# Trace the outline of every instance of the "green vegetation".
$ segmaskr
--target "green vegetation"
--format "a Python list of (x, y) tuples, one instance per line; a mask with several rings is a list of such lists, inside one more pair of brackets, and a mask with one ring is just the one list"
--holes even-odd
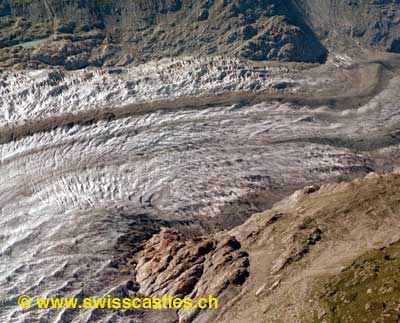
[(400, 242), (383, 249), (371, 251), (360, 257), (340, 273), (330, 278), (322, 284), (321, 290), (317, 292), (317, 296), (326, 313), (322, 318), (313, 320), (314, 322), (349, 323), (360, 323), (364, 322), (369, 323), (375, 322), (380, 323), (400, 322)]

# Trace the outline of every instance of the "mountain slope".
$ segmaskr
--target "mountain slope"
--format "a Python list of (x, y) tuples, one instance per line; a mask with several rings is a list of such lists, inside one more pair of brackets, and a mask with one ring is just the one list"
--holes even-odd
[(322, 1), (318, 0), (294, 0), (295, 7), (302, 13), (305, 20), (309, 22), (313, 29), (321, 38), (325, 40), (329, 48), (333, 50), (339, 50), (348, 47), (358, 48), (359, 46), (364, 47), (376, 48), (392, 52), (400, 52), (400, 0), (372, 0), (368, 1), (360, 0), (326, 0)]
[[(52, 41), (44, 44), (36, 51), (26, 49), (21, 56), (21, 60), (29, 55), (30, 61), (52, 65), (64, 65), (71, 69), (79, 68), (89, 65), (116, 64), (174, 55), (200, 53), (237, 54), (249, 59), (315, 62), (323, 62), (326, 57), (326, 50), (291, 5), (274, 0), (242, 1), (209, 0), (205, 1), (126, 1), (88, 1), (83, 4), (78, 1), (62, 1), (42, 0), (37, 2), (3, 1), (0, 11), (2, 16), (2, 36), (0, 40), (0, 47), (7, 47), (32, 40), (52, 37)], [(3, 61), (10, 56), (3, 53)]]
[(347, 48), (372, 47), (394, 52), (400, 52), (400, 1), (368, 1), (298, 0), (284, 1), (272, 0), (242, 1), (213, 0), (193, 1), (170, 0), (136, 1), (123, 0), (115, 2), (107, 0), (82, 2), (75, 0), (66, 1), (44, 0), (35, 1), (1, 0), (0, 8), (0, 66), (13, 66), (17, 65), (35, 67), (43, 65), (61, 65), (71, 69), (79, 69), (87, 66), (120, 65), (157, 58), (185, 54), (223, 54), (236, 55), (253, 60), (268, 60), (314, 62), (324, 62), (327, 56), (327, 48), (340, 51)]
[[(249, 253), (250, 275), (240, 294), (232, 301), (225, 312), (221, 313), (216, 322), (243, 322), (245, 316), (255, 322), (362, 322), (356, 319), (363, 316), (377, 322), (396, 306), (390, 303), (390, 307), (368, 305), (374, 295), (376, 301), (392, 298), (394, 294), (384, 296), (376, 287), (389, 287), (391, 281), (396, 278), (398, 271), (393, 268), (397, 247), (372, 251), (399, 242), (400, 212), (398, 205), (399, 198), (400, 174), (379, 175), (372, 174), (349, 183), (328, 184), (321, 187), (308, 187), (277, 204), (273, 210), (255, 215), (244, 224), (228, 233), (242, 242), (242, 248)], [(360, 268), (359, 263), (377, 263), (379, 275), (370, 275), (373, 271), (370, 265)], [(364, 297), (369, 286), (374, 289), (370, 297)], [(353, 316), (349, 321), (348, 312)], [(385, 252), (392, 256), (384, 257)], [(353, 263), (360, 256), (364, 257)], [(362, 277), (369, 278), (368, 282)], [(339, 273), (346, 267), (346, 271)]]
[(79, 69), (87, 66), (120, 65), (157, 58), (185, 54), (225, 54), (241, 56), (248, 59), (311, 62), (324, 62), (327, 56), (327, 49), (338, 51), (367, 47), (400, 53), (400, 2), (396, 0), (365, 1), (301, 0), (282, 1), (274, 0), (241, 1), (237, 0), (205, 0), (201, 1), (187, 0), (138, 0), (134, 1), (124, 0), (114, 2), (107, 0), (81, 2), (77, 0), (64, 1), (46, 0), (32, 1), (0, 0), (0, 66), (38, 67), (45, 65), (62, 65), (69, 69)]
[[(112, 263), (122, 272), (130, 272), (130, 286), (135, 286), (133, 294), (143, 296), (173, 295), (195, 299), (209, 294), (219, 298), (220, 309), (206, 311), (190, 310), (170, 311), (164, 315), (165, 322), (195, 322), (199, 323), (218, 322), (266, 322), (270, 323), (293, 322), (309, 323), (314, 322), (393, 322), (398, 316), (398, 266), (400, 231), (400, 210), (398, 206), (400, 181), (400, 174), (393, 173), (382, 175), (371, 173), (365, 177), (349, 183), (334, 183), (307, 187), (276, 204), (272, 210), (253, 215), (248, 221), (234, 229), (199, 238), (189, 238), (171, 229), (165, 229), (151, 238), (127, 249), (129, 253)], [(142, 322), (158, 322), (154, 312), (146, 312), (142, 318)]]

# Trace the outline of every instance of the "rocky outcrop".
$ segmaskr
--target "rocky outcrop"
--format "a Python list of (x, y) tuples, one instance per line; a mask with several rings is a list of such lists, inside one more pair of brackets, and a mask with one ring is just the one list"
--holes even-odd
[[(365, 177), (349, 182), (333, 183), (320, 186), (310, 186), (298, 191), (275, 205), (271, 210), (254, 215), (243, 224), (231, 230), (196, 238), (188, 238), (173, 229), (165, 229), (136, 245), (121, 267), (130, 272), (132, 280), (127, 285), (136, 295), (160, 297), (167, 295), (197, 299), (209, 295), (218, 297), (222, 307), (215, 311), (180, 310), (167, 322), (247, 322), (250, 317), (253, 322), (365, 322), (382, 322), (384, 318), (398, 318), (397, 295), (398, 283), (396, 277), (398, 272), (400, 212), (398, 205), (399, 197), (400, 175), (395, 173), (382, 175), (371, 173)], [(151, 322), (146, 315), (141, 322)]]
[[(165, 229), (140, 245), (130, 261), (135, 273), (134, 281), (138, 288), (138, 294), (156, 297), (167, 295), (184, 298), (189, 297), (196, 303), (200, 297), (223, 297), (230, 290), (235, 290), (245, 283), (249, 275), (249, 264), (248, 253), (241, 248), (241, 244), (234, 236), (226, 235), (187, 239), (176, 231), (169, 229)], [(179, 322), (192, 322), (200, 310), (199, 309), (182, 309), (178, 311)]]

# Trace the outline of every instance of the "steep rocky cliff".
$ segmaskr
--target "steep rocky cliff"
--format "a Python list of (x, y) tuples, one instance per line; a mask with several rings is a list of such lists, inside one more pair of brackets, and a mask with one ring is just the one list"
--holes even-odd
[(322, 1), (318, 0), (294, 0), (295, 6), (302, 14), (305, 20), (309, 21), (314, 31), (318, 34), (320, 38), (325, 40), (330, 49), (345, 47), (369, 47), (381, 49), (391, 52), (400, 52), (400, 0), (326, 0)]
[(288, 1), (266, 0), (248, 1), (228, 0), (158, 0), (82, 1), (73, 0), (65, 1), (45, 0), (33, 1), (1, 0), (0, 5), (0, 60), (2, 66), (13, 66), (19, 63), (33, 67), (43, 65), (63, 65), (70, 69), (78, 69), (86, 66), (115, 65), (181, 54), (231, 54), (254, 60), (269, 60), (315, 62), (325, 62), (327, 49), (349, 41), (353, 47), (352, 38), (364, 46), (380, 47), (393, 52), (400, 51), (399, 31), (400, 27), (399, 1), (332, 1), (296, 0)]

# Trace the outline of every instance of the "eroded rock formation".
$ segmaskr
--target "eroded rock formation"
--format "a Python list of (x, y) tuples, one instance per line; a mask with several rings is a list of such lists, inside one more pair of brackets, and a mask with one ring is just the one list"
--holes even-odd
[[(219, 297), (227, 293), (227, 289), (234, 289), (244, 284), (249, 274), (248, 269), (250, 265), (247, 252), (242, 250), (240, 242), (233, 236), (225, 235), (213, 237), (213, 236), (194, 239), (187, 239), (177, 232), (171, 229), (166, 229), (141, 245), (138, 252), (134, 255), (130, 262), (135, 267), (135, 281), (140, 287), (138, 292), (147, 296), (160, 297), (167, 295), (184, 298), (189, 297), (196, 303), (199, 298), (208, 296)], [(200, 309), (183, 309), (178, 311), (179, 321), (184, 322), (193, 321)]]

